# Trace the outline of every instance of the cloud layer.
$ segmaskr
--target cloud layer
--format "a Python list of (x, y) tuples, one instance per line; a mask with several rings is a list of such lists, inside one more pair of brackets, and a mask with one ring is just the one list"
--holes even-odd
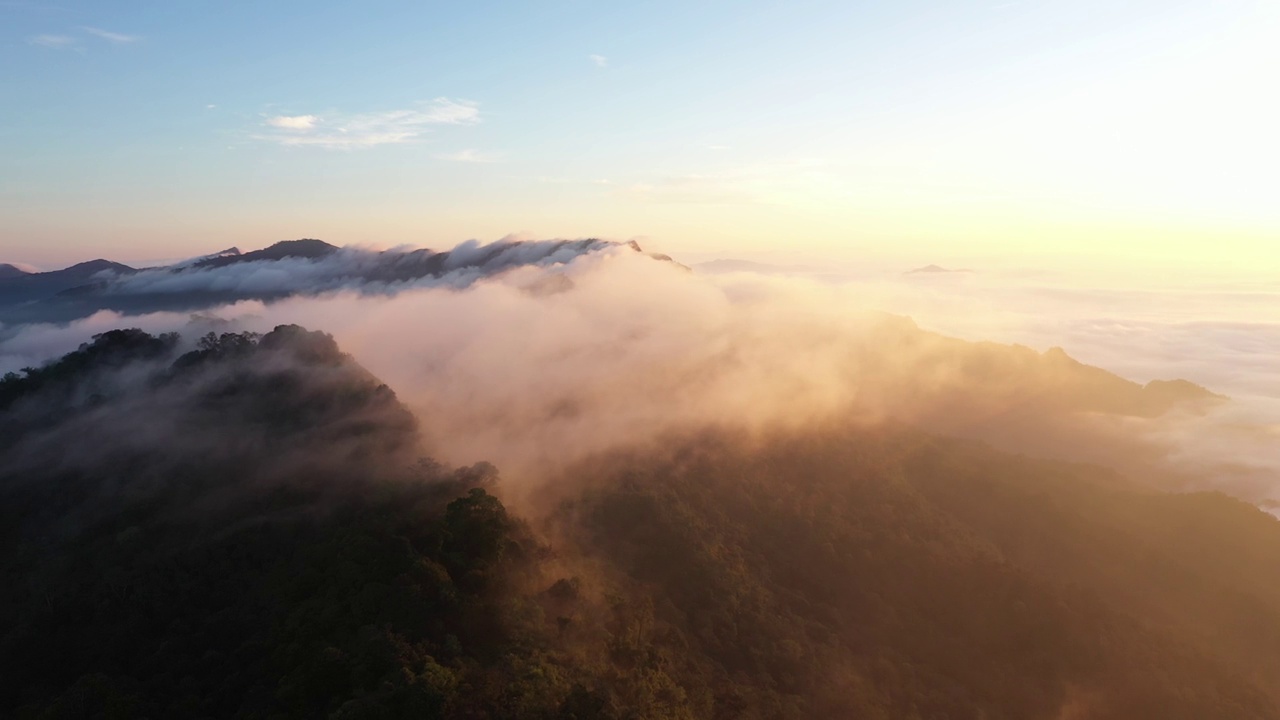
[(314, 128), (318, 118), (313, 115), (304, 115), (300, 116), (279, 116), (268, 118), (265, 123), (272, 127), (289, 130), (310, 130)]
[[(983, 439), (1008, 449), (1114, 465), (1145, 478), (1164, 477), (1168, 483), (1221, 487), (1258, 502), (1276, 497), (1275, 407), (1244, 400), (1156, 416), (1106, 410), (1107, 389), (1120, 380), (1099, 380), (1102, 400), (1083, 398), (1095, 371), (1082, 370), (1063, 355), (989, 344), (965, 343), (923, 331), (908, 321), (873, 310), (884, 302), (883, 288), (735, 272), (705, 278), (620, 245), (603, 245), (588, 252), (534, 243), (500, 250), (473, 242), (451, 252), (451, 281), (406, 284), (391, 292), (372, 293), (337, 281), (324, 262), (263, 276), (264, 268), (237, 268), (235, 274), (199, 273), (189, 278), (149, 275), (127, 280), (161, 292), (167, 282), (238, 283), (240, 288), (334, 282), (330, 293), (270, 303), (242, 302), (199, 313), (162, 313), (130, 318), (106, 311), (67, 327), (36, 326), (24, 329), (0, 347), (8, 365), (71, 350), (92, 333), (121, 326), (198, 334), (217, 326), (263, 331), (287, 322), (327, 331), (414, 410), (429, 442), (425, 452), (453, 464), (492, 461), (519, 484), (593, 453), (707, 427), (725, 427), (755, 434), (779, 427), (804, 428), (832, 422), (905, 422), (936, 431)], [(501, 273), (475, 272), (475, 263), (498, 262)], [(331, 262), (349, 264), (354, 256), (344, 253)]]

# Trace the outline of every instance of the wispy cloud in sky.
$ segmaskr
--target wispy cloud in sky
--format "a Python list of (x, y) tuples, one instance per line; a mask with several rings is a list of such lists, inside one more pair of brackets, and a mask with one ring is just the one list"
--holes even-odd
[(500, 155), (496, 153), (479, 151), (472, 149), (465, 149), (452, 153), (442, 154), (434, 156), (438, 159), (457, 162), (478, 163), (491, 163), (496, 162), (500, 159)]
[[(29, 44), (55, 49), (75, 49), (81, 52), (84, 51), (79, 38), (72, 34), (39, 34), (28, 39)], [(81, 26), (76, 29), (79, 33), (87, 34), (115, 45), (122, 45), (136, 42), (141, 39), (140, 36), (123, 34), (89, 26)]]
[(598, 67), (603, 68), (607, 67), (608, 63), (608, 59), (604, 56), (597, 54), (590, 54), (589, 59)]
[(139, 36), (130, 35), (108, 31), (103, 29), (94, 27), (82, 26), (81, 29), (85, 32), (107, 41), (113, 44), (127, 44), (135, 42), (139, 40)]
[(665, 177), (651, 182), (640, 182), (618, 188), (614, 193), (619, 197), (643, 202), (662, 203), (725, 205), (756, 204), (762, 202), (760, 197), (738, 177), (729, 174), (689, 175)]
[(319, 119), (313, 115), (304, 115), (300, 116), (279, 116), (268, 118), (265, 122), (270, 126), (284, 129), (295, 130), (309, 130), (315, 127), (316, 121)]
[(412, 142), (435, 126), (473, 124), (480, 121), (480, 112), (475, 102), (439, 97), (416, 108), (350, 115), (331, 114), (319, 115), (282, 115), (266, 118), (264, 124), (276, 132), (254, 135), (255, 139), (273, 142), (286, 146), (308, 146), (346, 150)]
[(68, 35), (50, 34), (41, 34), (29, 38), (29, 43), (35, 45), (41, 46), (54, 49), (69, 49), (77, 45), (76, 39)]

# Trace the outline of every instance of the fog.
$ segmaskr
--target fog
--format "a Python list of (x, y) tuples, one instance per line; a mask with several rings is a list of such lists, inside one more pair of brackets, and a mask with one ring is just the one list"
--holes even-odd
[[(125, 317), (106, 311), (63, 327), (40, 325), (18, 328), (0, 347), (0, 370), (16, 369), (69, 351), (95, 333), (118, 327), (182, 332), (188, 343), (211, 328), (265, 331), (287, 322), (333, 334), (340, 347), (392, 388), (417, 417), (428, 455), (456, 465), (490, 460), (501, 469), (508, 485), (532, 491), (564, 465), (614, 447), (658, 442), (671, 435), (714, 426), (754, 435), (778, 428), (802, 429), (829, 423), (900, 423), (983, 440), (1008, 450), (1111, 465), (1142, 479), (1188, 487), (1216, 487), (1263, 504), (1277, 497), (1274, 441), (1280, 409), (1266, 353), (1280, 340), (1280, 328), (1266, 300), (1274, 289), (1207, 287), (1193, 294), (1170, 290), (1117, 291), (1056, 278), (982, 272), (858, 277), (762, 271), (694, 272), (617, 245), (599, 245), (586, 252), (506, 265), (498, 273), (458, 285), (401, 287), (395, 295), (346, 290), (270, 303), (248, 301), (203, 310), (199, 315), (164, 313)], [(1178, 403), (1075, 364), (1052, 347), (1134, 381), (1185, 378), (1232, 397), (1217, 403), (1191, 392)], [(1018, 343), (1027, 347), (962, 342), (950, 338)]]
[(1086, 273), (1003, 270), (896, 278), (888, 282), (864, 282), (879, 308), (913, 316), (921, 325), (955, 337), (1023, 344), (1035, 348), (1064, 347), (1074, 358), (1140, 382), (1163, 378), (1184, 378), (1232, 398), (1203, 416), (1182, 417), (1147, 429), (1170, 449), (1170, 459), (1196, 469), (1203, 481), (1252, 499), (1275, 498), (1280, 460), (1274, 441), (1280, 433), (1280, 370), (1273, 360), (1280, 347), (1280, 284), (1184, 271), (1176, 276), (1153, 274), (1100, 281)]

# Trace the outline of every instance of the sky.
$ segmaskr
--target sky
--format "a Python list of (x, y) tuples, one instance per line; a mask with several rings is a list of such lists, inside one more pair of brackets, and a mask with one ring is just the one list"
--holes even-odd
[(49, 269), (98, 256), (138, 263), (313, 236), (338, 244), (444, 247), (505, 236), (633, 238), (683, 259), (882, 258), (901, 263), (1071, 265), (1085, 268), (1197, 270), (1252, 276), (1275, 271), (1280, 235), (1280, 0), (990, 0), (986, 2), (716, 1), (322, 2), (0, 0), (0, 260)]

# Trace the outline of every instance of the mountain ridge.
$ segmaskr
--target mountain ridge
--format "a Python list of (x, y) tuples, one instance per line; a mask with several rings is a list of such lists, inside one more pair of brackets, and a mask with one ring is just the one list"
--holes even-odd
[[(137, 268), (99, 258), (51, 272), (0, 278), (0, 324), (15, 326), (39, 322), (63, 323), (86, 317), (100, 310), (112, 310), (127, 315), (161, 311), (187, 311), (244, 300), (274, 301), (296, 295), (312, 295), (339, 289), (367, 287), (380, 293), (395, 285), (453, 277), (461, 284), (523, 264), (560, 265), (584, 254), (618, 247), (644, 253), (636, 243), (620, 243), (595, 239), (536, 241), (504, 240), (484, 245), (471, 240), (444, 252), (430, 249), (373, 251), (350, 247), (342, 248), (314, 238), (281, 241), (259, 250), (241, 252), (238, 247), (168, 266)], [(259, 276), (247, 282), (251, 270), (280, 262), (301, 263), (288, 268), (289, 272)], [(668, 258), (652, 256), (656, 260), (674, 262)], [(298, 270), (305, 271), (300, 277), (291, 277)]]
[(278, 260), (290, 258), (317, 259), (325, 257), (339, 251), (338, 247), (318, 239), (304, 238), (304, 239), (280, 241), (262, 249), (243, 253), (236, 246), (199, 260), (186, 267), (205, 268), (215, 268), (237, 263)]
[(0, 263), (0, 280), (21, 277), (31, 274), (29, 272), (11, 264), (4, 263)]

